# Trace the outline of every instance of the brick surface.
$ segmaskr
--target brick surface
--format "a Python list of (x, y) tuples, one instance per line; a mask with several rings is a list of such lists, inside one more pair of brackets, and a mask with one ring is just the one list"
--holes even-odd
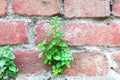
[(59, 13), (60, 11), (60, 4), (59, 0), (15, 0), (11, 1), (14, 3), (12, 3), (14, 12), (15, 13), (22, 15), (30, 15), (28, 16), (33, 15), (34, 15), (49, 16), (54, 15)]
[(78, 52), (74, 53), (74, 59), (71, 63), (71, 67), (64, 70), (64, 72), (66, 75), (75, 76), (82, 74), (89, 76), (100, 75), (106, 75), (108, 72), (108, 62), (106, 57), (102, 52), (94, 51), (80, 51), (82, 52)]
[(7, 15), (8, 2), (8, 0), (0, 0), (0, 16), (4, 16)]
[(80, 17), (108, 17), (109, 16), (110, 8), (109, 1), (107, 0), (64, 0), (64, 13), (65, 17), (70, 18), (75, 17), (79, 18)]
[(27, 27), (28, 27), (26, 22), (22, 21), (6, 21), (4, 22), (0, 22), (0, 45), (12, 44), (27, 43), (28, 41), (28, 31)]
[[(110, 23), (101, 24), (89, 23), (73, 22), (63, 22), (62, 25), (63, 23), (65, 33), (65, 37), (68, 41), (68, 43), (67, 41), (68, 45), (75, 46), (79, 46), (83, 45), (81, 46), (88, 45), (98, 45), (113, 46), (119, 46), (120, 44), (120, 25), (116, 23), (108, 22)], [(43, 22), (39, 22), (36, 26), (35, 28), (35, 32), (37, 37), (35, 41), (36, 45), (37, 44), (41, 42), (46, 38), (45, 36), (50, 27), (51, 26), (47, 23)]]
[(116, 70), (115, 68), (116, 72), (118, 72), (120, 75), (120, 52), (115, 52), (115, 54), (114, 52), (112, 56), (114, 57), (112, 57), (115, 62), (116, 62), (117, 66)]
[(47, 38), (46, 35), (50, 28), (50, 27), (49, 23), (47, 23), (43, 21), (41, 22), (39, 22), (35, 27), (35, 32), (36, 36), (35, 43), (37, 44), (41, 42)]
[(114, 16), (119, 17), (120, 17), (120, 0), (114, 0), (112, 6), (113, 4), (113, 12)]
[(16, 57), (15, 62), (17, 66), (19, 69), (19, 73), (23, 74), (23, 73), (27, 74), (28, 72), (29, 74), (32, 73), (30, 74), (35, 73), (41, 73), (45, 72), (50, 68), (48, 66), (44, 65), (43, 60), (43, 58), (39, 59), (38, 60), (38, 55), (40, 52), (41, 51), (31, 50), (16, 50), (12, 52), (14, 53)]

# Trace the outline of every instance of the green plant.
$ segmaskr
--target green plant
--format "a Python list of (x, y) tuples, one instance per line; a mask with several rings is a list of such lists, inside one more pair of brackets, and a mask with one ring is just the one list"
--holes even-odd
[(0, 79), (5, 80), (6, 80), (12, 77), (16, 78), (18, 70), (18, 69), (14, 63), (13, 59), (15, 59), (15, 55), (11, 52), (12, 49), (8, 46), (6, 46), (2, 48), (0, 52)]
[(39, 59), (40, 58), (44, 55), (45, 56), (44, 63), (45, 64), (52, 65), (52, 75), (55, 76), (55, 75), (63, 73), (63, 67), (70, 67), (70, 62), (73, 58), (72, 53), (68, 51), (69, 49), (68, 45), (66, 43), (66, 39), (64, 37), (64, 32), (60, 32), (62, 31), (58, 30), (64, 26), (62, 26), (57, 22), (61, 19), (56, 16), (55, 17), (54, 16), (50, 22), (51, 26), (52, 25), (54, 26), (50, 28), (50, 30), (47, 35), (49, 38), (45, 40), (41, 43), (36, 46), (41, 49), (42, 49), (42, 51), (39, 55)]

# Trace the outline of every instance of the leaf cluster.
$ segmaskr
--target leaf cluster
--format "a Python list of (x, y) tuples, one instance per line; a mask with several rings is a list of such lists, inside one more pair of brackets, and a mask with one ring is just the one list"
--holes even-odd
[(39, 55), (39, 59), (40, 58), (44, 55), (45, 59), (44, 60), (44, 64), (52, 65), (52, 75), (54, 76), (58, 74), (62, 74), (63, 72), (63, 67), (70, 67), (70, 62), (73, 58), (72, 53), (68, 51), (69, 49), (68, 45), (66, 43), (66, 39), (64, 37), (64, 32), (60, 31), (60, 28), (64, 27), (62, 26), (57, 22), (61, 19), (56, 16), (55, 17), (54, 16), (50, 22), (51, 25), (53, 25), (47, 35), (47, 36), (51, 38), (49, 38), (45, 40), (41, 43), (36, 46), (41, 49), (42, 49), (42, 51)]
[(18, 70), (18, 69), (15, 64), (13, 60), (15, 59), (15, 55), (11, 52), (12, 49), (8, 46), (6, 46), (2, 48), (0, 52), (0, 80), (6, 80), (10, 78), (11, 77), (12, 77), (16, 78)]

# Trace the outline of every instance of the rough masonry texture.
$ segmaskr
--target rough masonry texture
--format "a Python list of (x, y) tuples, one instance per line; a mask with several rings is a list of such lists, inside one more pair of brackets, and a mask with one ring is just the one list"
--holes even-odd
[(106, 75), (108, 72), (108, 63), (107, 59), (104, 54), (104, 53), (99, 52), (95, 51), (80, 51), (82, 52), (78, 52), (74, 53), (74, 59), (71, 64), (71, 68), (69, 68), (65, 69), (64, 73), (69, 75), (74, 76), (82, 74), (84, 74), (88, 76), (93, 76), (98, 74), (99, 75)]
[(49, 16), (54, 15), (60, 13), (60, 4), (59, 0), (13, 0), (13, 4), (12, 2), (14, 13), (15, 13), (23, 15), (34, 15)]
[(113, 55), (113, 59), (116, 63), (117, 65), (116, 72), (120, 73), (120, 52), (115, 52)]
[(48, 68), (49, 70), (49, 67), (45, 65), (44, 66), (43, 59), (38, 59), (38, 55), (40, 52), (41, 51), (31, 50), (16, 50), (12, 52), (14, 53), (16, 57), (15, 62), (16, 63), (18, 68), (19, 68), (19, 73), (38, 73), (47, 71)]
[(7, 15), (8, 2), (8, 0), (0, 0), (0, 16), (4, 16)]
[(113, 5), (114, 16), (119, 17), (120, 17), (120, 0), (114, 0)]
[(28, 43), (28, 27), (26, 22), (24, 21), (6, 21), (4, 22), (0, 22), (0, 45), (15, 44), (24, 43)]
[[(12, 53), (13, 52), (16, 56), (15, 60), (15, 63), (19, 69), (18, 75), (16, 80), (120, 80), (120, 0), (0, 0), (0, 49), (5, 45), (10, 45), (13, 49)], [(74, 58), (71, 62), (71, 67), (69, 68), (64, 67), (64, 73), (63, 75), (59, 75), (55, 77), (52, 77), (51, 73), (51, 66), (46, 65), (43, 63), (44, 59), (44, 57), (40, 59), (38, 59), (38, 55), (41, 51), (35, 46), (40, 43), (44, 40), (48, 38), (46, 35), (52, 25), (48, 24), (53, 16), (59, 16), (61, 19), (59, 23), (64, 27), (60, 30), (66, 33), (65, 34), (64, 36), (67, 40), (67, 44), (69, 45), (70, 50), (73, 54)]]
[(107, 0), (64, 0), (64, 9), (65, 15), (64, 13), (65, 17), (69, 18), (76, 17), (108, 17), (109, 15), (110, 10), (109, 1)]

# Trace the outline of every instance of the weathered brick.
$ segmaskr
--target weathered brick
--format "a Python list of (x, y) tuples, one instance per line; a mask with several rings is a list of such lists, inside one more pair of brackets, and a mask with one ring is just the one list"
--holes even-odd
[(22, 21), (6, 21), (4, 22), (0, 22), (0, 45), (12, 44), (27, 43), (28, 43), (28, 32), (27, 27), (28, 27), (26, 22)]
[[(63, 22), (62, 25), (63, 23), (65, 33), (65, 37), (68, 41), (68, 43), (67, 41), (68, 45), (76, 46), (91, 45), (97, 45), (112, 46), (119, 46), (120, 44), (120, 25), (116, 23), (108, 22), (110, 23), (100, 24), (90, 23), (74, 22)], [(49, 23), (41, 22), (40, 22), (36, 25), (35, 29), (35, 32), (37, 36), (36, 40), (35, 41), (36, 45), (37, 44), (41, 42), (46, 38), (45, 36), (47, 32), (48, 31), (50, 26)]]
[(120, 17), (120, 0), (114, 0), (112, 4), (113, 6), (113, 8), (114, 16), (119, 17)]
[(79, 18), (80, 17), (108, 17), (109, 15), (110, 10), (109, 1), (107, 0), (64, 0), (64, 13), (65, 17), (70, 18), (75, 17)]
[(50, 68), (48, 66), (44, 65), (43, 60), (43, 58), (39, 59), (38, 60), (38, 55), (40, 52), (41, 51), (31, 50), (16, 50), (12, 52), (15, 54), (16, 58), (15, 59), (15, 63), (19, 69), (19, 73), (24, 74), (22, 73), (27, 73), (25, 74), (30, 73), (28, 74), (32, 73), (30, 74), (35, 73), (40, 73), (45, 72)]
[(59, 0), (15, 0), (11, 1), (14, 3), (12, 3), (14, 12), (15, 13), (22, 15), (30, 15), (28, 16), (33, 15), (48, 16), (54, 15), (59, 13), (60, 11), (60, 4)]
[(41, 22), (39, 22), (35, 27), (35, 32), (36, 36), (35, 43), (37, 44), (43, 41), (43, 39), (44, 41), (46, 37), (47, 39), (46, 35), (50, 27), (49, 23), (47, 23), (43, 21)]
[(71, 67), (69, 68), (64, 69), (64, 74), (72, 76), (77, 76), (81, 74), (87, 75), (87, 76), (102, 75), (100, 76), (105, 75), (108, 73), (108, 61), (105, 55), (104, 54), (104, 53), (96, 51), (80, 51), (82, 52), (78, 52), (74, 53), (74, 59), (71, 63)]
[(117, 73), (118, 72), (120, 75), (120, 52), (116, 52), (114, 53), (113, 53), (112, 57), (113, 59), (116, 63), (118, 67), (115, 69)]
[(0, 0), (0, 16), (4, 16), (7, 15), (8, 2), (8, 0)]
[(75, 22), (71, 23), (67, 23), (64, 25), (68, 28), (66, 28), (66, 32), (65, 36), (68, 40), (68, 44), (71, 45), (102, 45), (109, 46), (113, 45), (111, 46), (116, 46), (120, 45), (120, 25), (115, 23), (110, 22), (112, 23), (101, 24), (87, 23), (82, 23)]

